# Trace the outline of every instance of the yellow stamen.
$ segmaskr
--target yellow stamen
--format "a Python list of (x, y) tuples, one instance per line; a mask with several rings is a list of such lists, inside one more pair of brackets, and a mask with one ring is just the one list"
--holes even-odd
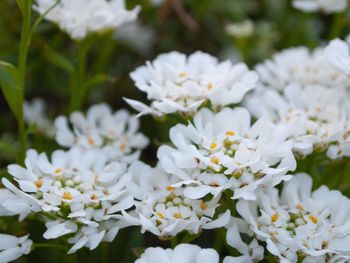
[(314, 224), (317, 224), (318, 220), (318, 218), (312, 215), (310, 215), (309, 218)]
[(119, 148), (121, 149), (119, 150), (125, 150), (125, 149), (127, 145), (125, 143), (121, 143), (123, 144), (120, 144)]
[(182, 218), (182, 217), (181, 213), (177, 212), (178, 213), (174, 213), (173, 217), (174, 215), (174, 218), (178, 219)]
[(41, 188), (43, 184), (43, 183), (42, 179), (40, 179), (34, 182), (34, 183), (37, 188)]
[(213, 85), (210, 81), (207, 86), (208, 90), (211, 90), (213, 87)]
[(70, 192), (66, 191), (63, 193), (63, 199), (68, 200), (72, 200), (73, 198), (72, 194)]
[(296, 205), (296, 208), (300, 210), (304, 210), (304, 209), (303, 205), (299, 203), (299, 204)]
[(271, 220), (274, 224), (279, 218), (279, 214), (277, 213), (276, 213), (275, 214), (271, 216)]
[(92, 199), (90, 200), (96, 200), (97, 199), (97, 195), (96, 194), (92, 194), (90, 198)]
[(226, 134), (228, 136), (234, 136), (235, 134), (235, 132), (233, 131), (227, 131)]
[(185, 72), (180, 72), (179, 75), (182, 79), (183, 78), (187, 76), (187, 73)]
[(208, 208), (208, 206), (203, 200), (200, 205), (200, 207), (203, 211), (204, 210)]
[(55, 169), (54, 173), (56, 174), (60, 174), (62, 171), (62, 169), (60, 168), (56, 168), (58, 169)]
[(164, 219), (165, 218), (164, 214), (163, 214), (160, 212), (156, 212), (156, 214), (159, 218)]
[(217, 143), (213, 143), (215, 142), (211, 143), (210, 148), (210, 149), (214, 150), (213, 149), (217, 148), (218, 144), (217, 146)]
[(88, 144), (93, 145), (95, 144), (94, 140), (90, 137), (88, 139)]
[(214, 164), (219, 165), (219, 159), (216, 157), (214, 156), (210, 158), (210, 161)]
[(215, 182), (211, 182), (210, 185), (212, 187), (219, 187), (219, 184)]
[(167, 186), (166, 189), (167, 191), (171, 191), (175, 190), (175, 188), (171, 186)]

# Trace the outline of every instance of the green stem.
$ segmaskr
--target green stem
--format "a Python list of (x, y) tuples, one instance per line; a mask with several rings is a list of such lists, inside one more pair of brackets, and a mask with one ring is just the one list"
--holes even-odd
[(331, 40), (335, 38), (340, 36), (343, 29), (347, 24), (347, 20), (346, 16), (343, 11), (342, 13), (338, 13), (334, 15), (331, 28), (328, 36), (329, 40)]
[(25, 90), (27, 57), (28, 57), (28, 51), (31, 39), (31, 27), (32, 5), (32, 0), (27, 0), (29, 1), (24, 1), (23, 12), (22, 10), (23, 18), (21, 36), (20, 43), (18, 65), (19, 91), (18, 111), (18, 116), (17, 121), (19, 141), (20, 146), (18, 156), (18, 162), (23, 163), (24, 161), (27, 141), (27, 137), (25, 128), (23, 107)]
[(37, 244), (33, 244), (33, 249), (42, 248), (52, 248), (57, 249), (64, 250), (68, 249), (65, 246), (57, 244), (45, 243), (35, 243)]
[(81, 109), (86, 93), (84, 82), (86, 78), (86, 64), (87, 56), (89, 49), (90, 46), (88, 42), (82, 42), (78, 43), (78, 52), (77, 56), (78, 56), (77, 66), (75, 71), (72, 77), (71, 92), (69, 111), (72, 112)]

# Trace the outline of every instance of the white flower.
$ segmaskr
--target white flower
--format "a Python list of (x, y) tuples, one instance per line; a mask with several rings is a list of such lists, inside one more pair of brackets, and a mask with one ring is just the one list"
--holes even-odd
[[(7, 179), (3, 178), (2, 182), (5, 187), (17, 196), (17, 200), (12, 197), (5, 208), (13, 212), (11, 205), (16, 206), (22, 202), (28, 204), (25, 211), (20, 210), (19, 213), (42, 213), (47, 221), (46, 225), (47, 230), (44, 234), (45, 239), (54, 239), (67, 234), (76, 233), (80, 238), (85, 228), (98, 229), (105, 235), (101, 238), (106, 238), (110, 231), (118, 231), (119, 227), (126, 224), (120, 222), (123, 212), (133, 206), (135, 200), (125, 191), (128, 180), (125, 176), (126, 165), (118, 162), (107, 162), (105, 156), (98, 151), (84, 151), (74, 148), (67, 152), (59, 150), (52, 153), (51, 162), (45, 154), (39, 154), (33, 150), (28, 150), (24, 168), (18, 165), (9, 165), (8, 172), (18, 184), (18, 188)], [(91, 247), (95, 247), (87, 243), (82, 244)], [(109, 226), (113, 222), (113, 229)], [(108, 225), (108, 229), (103, 227)]]
[(239, 38), (244, 38), (252, 36), (252, 35), (254, 31), (254, 23), (250, 20), (244, 20), (244, 21), (237, 23), (232, 23), (228, 24), (225, 28), (226, 33), (231, 36), (233, 36)]
[(289, 84), (297, 84), (303, 87), (309, 85), (314, 85), (316, 84), (328, 87), (341, 86), (350, 86), (350, 78), (346, 75), (335, 68), (326, 60), (323, 54), (325, 49), (319, 48), (312, 52), (304, 47), (300, 47), (296, 48), (287, 49), (275, 54), (272, 59), (267, 60), (256, 67), (256, 71), (259, 73), (261, 82), (266, 86), (281, 91)]
[(337, 262), (333, 259), (348, 258), (344, 262), (350, 261), (350, 216), (350, 200), (344, 196), (339, 191), (331, 190), (324, 186), (311, 193), (312, 181), (311, 177), (305, 174), (298, 174), (290, 181), (285, 184), (281, 196), (276, 188), (260, 190), (257, 201), (253, 201), (239, 200), (237, 204), (237, 211), (250, 226), (254, 232), (257, 239), (266, 242), (266, 247), (269, 252), (277, 257), (283, 262), (297, 262), (299, 253), (306, 256), (303, 262), (325, 262), (325, 258), (331, 259), (331, 262)]
[(310, 12), (321, 11), (328, 14), (331, 13), (336, 13), (344, 11), (347, 7), (348, 5), (347, 0), (294, 0), (293, 2), (293, 6), (297, 9), (307, 12)]
[(28, 240), (28, 235), (19, 238), (11, 235), (4, 234), (0, 234), (0, 261), (1, 263), (5, 263), (13, 261), (17, 259), (23, 255), (26, 255), (30, 253), (32, 245), (33, 242), (29, 239)]
[(327, 60), (338, 69), (348, 75), (350, 75), (350, 53), (349, 44), (345, 41), (343, 41), (339, 39), (335, 39), (334, 41), (333, 39), (325, 49), (324, 54)]
[(19, 215), (19, 219), (21, 220), (27, 216), (28, 214), (32, 212), (32, 208), (30, 202), (28, 202), (24, 200), (20, 200), (17, 196), (7, 189), (0, 189), (0, 216), (8, 216)]
[(298, 85), (289, 84), (284, 90), (283, 95), (281, 95), (274, 90), (262, 89), (250, 96), (247, 100), (247, 106), (255, 117), (263, 116), (276, 123), (283, 125), (287, 128), (289, 134), (288, 138), (294, 142), (293, 151), (299, 156), (305, 156), (310, 154), (315, 151), (326, 151), (329, 158), (334, 159), (344, 156), (350, 156), (350, 124), (349, 93), (346, 89), (339, 87), (329, 88), (317, 85), (310, 85), (302, 88)]
[[(135, 20), (141, 8), (136, 7), (132, 10), (127, 10), (125, 6), (124, 0), (95, 0), (91, 1), (87, 0), (61, 0), (59, 4), (48, 13), (45, 18), (57, 24), (61, 29), (69, 34), (71, 38), (79, 40), (84, 38), (91, 33), (115, 29), (121, 25)], [(50, 8), (56, 3), (56, 0), (36, 0), (36, 4), (34, 5), (34, 9), (41, 14), (45, 13)]]
[[(227, 244), (236, 249), (236, 250), (243, 255), (237, 257), (227, 256), (225, 257), (223, 263), (249, 263), (258, 262), (264, 259), (264, 248), (258, 244), (258, 240), (254, 239), (248, 244), (242, 241), (240, 233), (238, 225), (235, 221), (232, 225), (228, 227), (227, 236), (226, 235)], [(248, 225), (243, 221), (238, 222), (244, 225), (244, 228), (248, 228)], [(234, 220), (239, 220), (238, 218)]]
[(135, 49), (142, 54), (147, 54), (155, 42), (156, 38), (155, 31), (149, 26), (142, 24), (137, 20), (134, 22), (123, 25), (115, 32), (115, 36), (117, 40), (126, 43)]
[(214, 57), (208, 54), (201, 52), (197, 52), (187, 57), (187, 56), (178, 52), (171, 52), (159, 55), (153, 62), (147, 62), (145, 66), (140, 67), (131, 73), (131, 77), (134, 81), (137, 88), (146, 93), (148, 98), (151, 102), (150, 106), (134, 100), (126, 99), (126, 101), (142, 115), (147, 114), (151, 114), (157, 116), (176, 112), (184, 114), (193, 114), (203, 103), (209, 103), (214, 110), (230, 104), (239, 103), (247, 92), (255, 87), (258, 78), (256, 73), (249, 70), (245, 64), (241, 63), (234, 65), (229, 61), (220, 62)]
[(132, 116), (125, 110), (119, 110), (112, 114), (110, 107), (105, 104), (97, 104), (89, 108), (85, 117), (81, 112), (73, 112), (70, 116), (70, 123), (64, 115), (59, 117), (55, 120), (56, 134), (56, 140), (61, 146), (68, 147), (79, 147), (83, 149), (100, 149), (104, 155), (108, 157), (108, 160), (116, 160), (126, 162), (132, 162), (138, 159), (142, 150), (148, 145), (149, 140), (142, 133), (138, 132), (139, 126), (139, 120)]
[(158, 151), (158, 157), (164, 170), (178, 177), (183, 185), (185, 185), (184, 195), (189, 198), (197, 199), (205, 196), (210, 193), (216, 197), (226, 189), (231, 189), (235, 192), (233, 198), (255, 199), (254, 191), (262, 184), (276, 184), (291, 177), (285, 174), (290, 170), (294, 170), (296, 166), (294, 157), (291, 150), (292, 143), (286, 140), (288, 134), (286, 128), (274, 124), (263, 119), (258, 120), (255, 124), (251, 125), (250, 114), (245, 108), (237, 108), (233, 109), (225, 108), (220, 112), (216, 114), (207, 109), (203, 109), (194, 116), (193, 124), (186, 125), (178, 124), (170, 130), (170, 138), (175, 147), (161, 146)]
[(46, 113), (47, 107), (45, 101), (40, 98), (35, 98), (30, 102), (26, 101), (24, 104), (24, 117), (27, 124), (31, 125), (35, 125), (38, 130), (46, 135), (50, 137), (52, 137), (54, 133), (54, 130), (52, 121), (48, 118)]
[(156, 247), (147, 248), (140, 258), (135, 261), (135, 263), (196, 263), (219, 263), (219, 256), (217, 252), (213, 249), (209, 248), (210, 249), (203, 249), (196, 245), (188, 244), (181, 244), (172, 249), (167, 249)]
[[(137, 225), (141, 225), (143, 232), (148, 231), (162, 238), (166, 238), (174, 236), (183, 231), (187, 231), (192, 234), (198, 234), (200, 230), (207, 229), (218, 228), (226, 225), (231, 216), (228, 210), (225, 213), (214, 220), (215, 211), (219, 204), (220, 196), (209, 201), (199, 200), (192, 200), (185, 197), (183, 193), (183, 189), (180, 187), (175, 188), (172, 185), (177, 182), (176, 177), (168, 175), (158, 167), (154, 168), (144, 165), (138, 165), (139, 169), (137, 171), (135, 168), (128, 171), (128, 175), (132, 180), (134, 184), (139, 184), (140, 193), (135, 198), (139, 200), (136, 204), (136, 209), (135, 214), (129, 215), (127, 219), (129, 224)], [(141, 177), (147, 177), (142, 182)]]

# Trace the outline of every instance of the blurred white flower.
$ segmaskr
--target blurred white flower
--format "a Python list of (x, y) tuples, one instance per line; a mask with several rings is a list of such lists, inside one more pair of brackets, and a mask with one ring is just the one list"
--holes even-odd
[(226, 24), (225, 30), (228, 35), (233, 36), (239, 38), (245, 38), (249, 37), (253, 34), (254, 30), (254, 23), (250, 20), (245, 20), (241, 22), (231, 23), (227, 25)]
[[(45, 239), (54, 239), (67, 234), (77, 233), (79, 243), (81, 238), (89, 238), (85, 236), (81, 237), (86, 229), (100, 230), (102, 236), (100, 241), (112, 233), (116, 234), (120, 226), (126, 224), (118, 222), (123, 217), (121, 212), (134, 206), (134, 199), (125, 191), (129, 179), (125, 176), (126, 164), (115, 162), (108, 162), (105, 156), (98, 151), (84, 151), (74, 148), (67, 152), (59, 150), (52, 153), (51, 162), (45, 154), (39, 154), (33, 150), (28, 150), (24, 168), (18, 165), (9, 165), (8, 171), (18, 186), (17, 187), (7, 179), (3, 177), (2, 182), (5, 187), (18, 197), (14, 198), (5, 198), (6, 204), (0, 200), (1, 205), (13, 212), (10, 207), (17, 207), (19, 214), (42, 213), (47, 221), (46, 225), (47, 230), (44, 234)], [(83, 245), (95, 248), (95, 246), (86, 241)], [(19, 207), (22, 202), (28, 205)], [(110, 226), (108, 228), (100, 229), (105, 226)], [(112, 227), (107, 223), (112, 223)]]
[(242, 241), (240, 233), (237, 224), (233, 223), (228, 229), (226, 238), (227, 244), (236, 249), (242, 256), (235, 257), (229, 256), (225, 256), (223, 263), (251, 263), (258, 262), (264, 259), (264, 248), (258, 244), (258, 240), (254, 239), (248, 244)]
[(348, 75), (350, 75), (350, 52), (349, 43), (340, 39), (335, 39), (334, 41), (333, 39), (325, 49), (324, 54), (327, 60), (339, 70), (343, 72)]
[(293, 0), (293, 7), (297, 9), (301, 10), (305, 12), (311, 12), (320, 11), (328, 14), (331, 13), (336, 13), (344, 11), (347, 8), (348, 4), (347, 0)]
[(226, 189), (231, 189), (234, 193), (233, 198), (255, 199), (255, 191), (260, 185), (269, 184), (274, 185), (291, 177), (285, 173), (296, 168), (296, 164), (292, 151), (292, 141), (287, 141), (288, 131), (282, 126), (266, 121), (262, 118), (252, 125), (249, 112), (244, 108), (225, 108), (220, 112), (216, 114), (207, 109), (203, 109), (194, 116), (193, 123), (186, 125), (178, 124), (170, 130), (170, 138), (175, 147), (161, 146), (158, 151), (158, 158), (164, 170), (178, 177), (181, 182), (185, 186), (184, 195), (189, 198), (198, 199), (210, 194), (217, 196)]
[(166, 2), (166, 0), (149, 0), (151, 5), (156, 7), (160, 6)]
[(25, 120), (28, 125), (34, 125), (38, 130), (39, 131), (46, 135), (50, 137), (53, 137), (54, 133), (54, 129), (52, 121), (47, 117), (47, 106), (44, 100), (40, 98), (36, 98), (31, 101), (32, 102), (25, 101), (24, 106), (24, 116)]
[[(127, 10), (125, 6), (124, 0), (61, 0), (58, 5), (51, 10), (46, 16), (46, 19), (57, 24), (61, 29), (69, 34), (72, 39), (77, 39), (77, 40), (85, 38), (90, 33), (99, 32), (118, 28), (121, 25), (136, 20), (138, 14), (140, 10), (139, 5), (132, 10)], [(57, 2), (56, 0), (36, 0), (36, 3), (33, 7), (38, 13), (43, 14)]]
[(11, 235), (4, 234), (0, 234), (0, 261), (1, 263), (5, 263), (13, 261), (19, 258), (23, 255), (26, 255), (30, 253), (33, 242), (29, 239), (28, 240), (28, 235), (19, 238)]
[[(256, 201), (239, 200), (237, 204), (237, 211), (249, 225), (254, 232), (257, 239), (266, 243), (266, 249), (272, 254), (279, 258), (281, 262), (290, 263), (298, 262), (298, 253), (305, 255), (304, 262), (326, 262), (326, 258), (331, 262), (349, 262), (350, 258), (350, 218), (350, 200), (344, 196), (339, 191), (331, 190), (324, 186), (311, 193), (312, 181), (311, 177), (305, 174), (297, 174), (292, 180), (286, 183), (280, 197), (278, 190), (274, 188), (268, 189), (260, 189)], [(344, 261), (335, 261), (340, 258)]]
[(287, 49), (275, 54), (272, 58), (267, 60), (256, 67), (256, 71), (259, 73), (262, 84), (267, 87), (281, 91), (289, 84), (297, 84), (303, 87), (309, 85), (320, 85), (328, 87), (343, 86), (350, 87), (350, 78), (345, 74), (335, 68), (324, 58), (324, 49), (322, 48), (317, 49), (311, 53), (306, 47), (299, 47), (297, 48), (293, 48)]
[(150, 50), (156, 39), (155, 31), (149, 26), (141, 24), (138, 20), (134, 22), (123, 25), (119, 28), (117, 30), (115, 34), (115, 38), (120, 41), (124, 42), (128, 44), (142, 54), (147, 54)]
[(141, 256), (134, 262), (137, 263), (196, 263), (219, 263), (219, 256), (217, 252), (213, 249), (209, 248), (210, 249), (203, 249), (196, 245), (188, 244), (181, 244), (172, 249), (166, 249), (159, 247), (155, 247), (147, 248)]
[(305, 156), (317, 151), (319, 152), (326, 151), (329, 158), (334, 159), (346, 156), (350, 156), (350, 114), (349, 93), (346, 88), (337, 87), (329, 88), (317, 85), (312, 85), (302, 88), (298, 85), (290, 85), (286, 87), (282, 95), (273, 90), (266, 89), (262, 89), (256, 92), (247, 98), (246, 105), (255, 117), (263, 116), (274, 122), (285, 126), (289, 134), (288, 138), (294, 142), (293, 151), (299, 156)]
[(208, 54), (201, 52), (197, 52), (187, 57), (187, 56), (178, 52), (172, 52), (160, 55), (152, 62), (148, 62), (131, 73), (131, 78), (134, 80), (136, 87), (147, 94), (147, 98), (151, 101), (151, 105), (148, 106), (138, 101), (126, 99), (130, 106), (140, 112), (140, 115), (151, 114), (156, 116), (160, 116), (171, 113), (193, 114), (203, 103), (210, 103), (210, 107), (215, 110), (230, 104), (239, 103), (247, 92), (255, 87), (258, 78), (256, 73), (249, 70), (245, 64), (241, 63), (234, 65), (229, 61), (220, 62), (214, 57)]
[(89, 108), (85, 117), (82, 112), (74, 112), (70, 115), (69, 122), (67, 118), (63, 116), (58, 117), (55, 121), (56, 133), (56, 140), (61, 146), (68, 147), (78, 147), (84, 149), (98, 149), (111, 161), (115, 160), (129, 163), (138, 159), (142, 150), (148, 145), (149, 139), (138, 131), (140, 123), (138, 119), (131, 115), (125, 110), (119, 110), (113, 113), (108, 105), (104, 104), (97, 104)]
[[(217, 228), (225, 226), (230, 218), (230, 214), (228, 210), (223, 214), (214, 220), (215, 211), (219, 204), (220, 196), (208, 201), (200, 200), (192, 200), (185, 197), (181, 187), (173, 187), (174, 183), (178, 182), (177, 178), (167, 174), (158, 167), (154, 168), (144, 165), (138, 165), (139, 170), (133, 169), (129, 170), (128, 176), (131, 177), (134, 183), (142, 183), (141, 178), (145, 176), (144, 184), (140, 184), (141, 198), (134, 197), (140, 201), (136, 203), (136, 210), (134, 214), (127, 215), (126, 219), (129, 224), (137, 225), (141, 225), (143, 232), (148, 231), (162, 238), (167, 238), (172, 237), (183, 231), (187, 231), (192, 234), (198, 234), (201, 229), (208, 229)], [(146, 190), (142, 187), (146, 185)]]

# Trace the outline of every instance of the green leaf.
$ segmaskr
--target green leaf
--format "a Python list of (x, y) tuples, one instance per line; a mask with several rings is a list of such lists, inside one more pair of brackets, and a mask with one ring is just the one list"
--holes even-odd
[(25, 0), (16, 0), (17, 3), (21, 11), (22, 12), (23, 12), (24, 6), (24, 1), (27, 1)]
[(61, 68), (71, 74), (73, 74), (75, 70), (75, 69), (73, 65), (69, 60), (69, 59), (65, 57), (48, 46), (46, 46), (44, 52), (44, 56), (51, 62), (57, 66)]
[(0, 141), (0, 151), (3, 155), (4, 156), (9, 159), (15, 159), (17, 154), (17, 150), (15, 146), (13, 144), (2, 141)]
[(17, 68), (11, 64), (1, 61), (0, 62), (0, 85), (5, 98), (11, 110), (16, 117), (18, 117), (18, 110), (21, 108), (19, 104), (20, 98), (20, 87)]
[(87, 90), (95, 86), (109, 81), (112, 82), (115, 81), (107, 75), (103, 73), (97, 73), (85, 82), (84, 85), (85, 89)]

